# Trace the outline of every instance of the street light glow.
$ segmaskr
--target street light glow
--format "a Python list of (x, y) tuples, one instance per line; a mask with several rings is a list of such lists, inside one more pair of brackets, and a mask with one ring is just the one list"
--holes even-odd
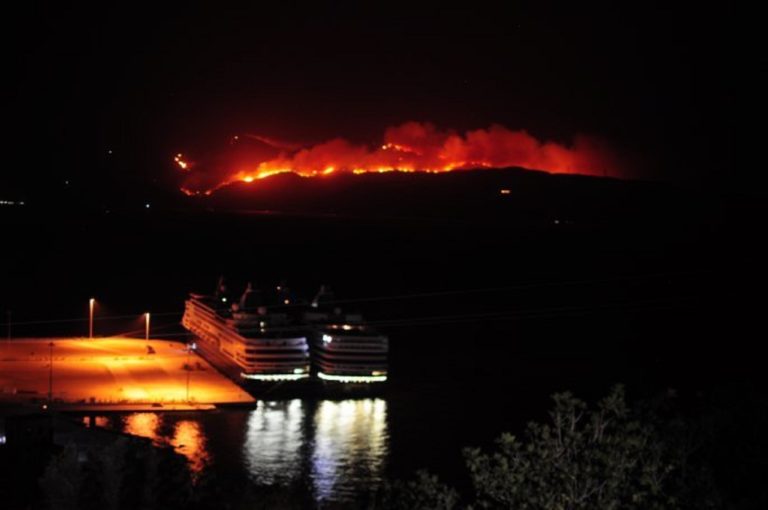
[(95, 299), (90, 297), (89, 302), (89, 338), (92, 339), (93, 337), (93, 327), (94, 313)]

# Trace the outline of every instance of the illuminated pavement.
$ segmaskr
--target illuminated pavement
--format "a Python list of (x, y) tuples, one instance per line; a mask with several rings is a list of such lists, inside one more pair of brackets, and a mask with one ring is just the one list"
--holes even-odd
[[(90, 339), (56, 338), (2, 341), (0, 345), (0, 402), (21, 402), (44, 401), (48, 399), (50, 367), (50, 342), (54, 342), (53, 353), (53, 401), (68, 404), (86, 404), (90, 406), (135, 406), (141, 404), (161, 404), (165, 407), (184, 408), (188, 402), (194, 404), (243, 404), (255, 402), (253, 398), (195, 354), (188, 355), (182, 342), (120, 338)], [(192, 370), (183, 369), (188, 360)], [(152, 346), (154, 353), (149, 353), (148, 345)], [(187, 394), (188, 375), (190, 388)]]

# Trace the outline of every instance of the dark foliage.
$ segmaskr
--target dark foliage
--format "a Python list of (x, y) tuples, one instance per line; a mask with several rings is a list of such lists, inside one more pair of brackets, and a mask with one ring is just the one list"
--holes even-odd
[[(476, 448), (467, 448), (463, 454), (475, 494), (463, 498), (464, 506), (471, 508), (555, 509), (561, 510), (602, 509), (647, 509), (720, 508), (723, 504), (715, 483), (706, 452), (707, 436), (703, 427), (671, 411), (667, 398), (630, 408), (626, 402), (623, 386), (617, 386), (593, 408), (569, 393), (553, 395), (554, 405), (547, 423), (530, 423), (522, 435), (502, 434), (494, 451), (486, 452)], [(389, 483), (380, 494), (377, 501), (379, 508), (403, 509), (418, 508), (447, 509), (459, 508), (459, 494), (432, 475), (422, 472), (413, 481)]]

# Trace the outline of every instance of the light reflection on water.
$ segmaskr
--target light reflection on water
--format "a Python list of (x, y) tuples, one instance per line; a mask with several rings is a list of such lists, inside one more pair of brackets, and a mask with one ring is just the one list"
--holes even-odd
[(144, 412), (146, 413), (137, 413), (129, 415), (124, 418), (124, 432), (130, 434), (148, 438), (153, 440), (157, 444), (161, 443), (158, 433), (158, 429), (161, 421), (160, 416), (156, 413)]
[[(190, 470), (194, 474), (199, 474), (210, 459), (210, 455), (207, 449), (207, 439), (199, 422), (187, 419), (175, 422), (171, 429), (164, 427), (162, 415), (154, 412), (132, 413), (123, 418), (123, 432), (151, 439), (154, 444), (161, 446), (171, 445), (176, 452), (187, 458)], [(96, 426), (101, 426), (106, 420), (102, 417), (96, 417)]]
[(305, 479), (310, 483), (314, 496), (318, 501), (351, 499), (356, 494), (381, 482), (388, 453), (388, 437), (386, 417), (386, 401), (382, 399), (365, 399), (363, 400), (321, 401), (315, 405), (298, 400), (283, 402), (263, 402), (249, 416), (244, 447), (244, 461), (252, 480), (259, 485), (288, 484)]
[(315, 435), (312, 454), (311, 477), (317, 500), (341, 499), (352, 494), (358, 486), (380, 481), (388, 450), (388, 441), (386, 422), (386, 401), (379, 399), (365, 399), (367, 400), (321, 401), (314, 415)]
[(210, 415), (193, 413), (180, 415), (145, 412), (128, 414), (118, 418), (93, 417), (83, 420), (92, 425), (118, 428), (127, 433), (149, 438), (157, 445), (169, 445), (186, 457), (192, 474), (198, 474), (208, 467), (217, 469), (217, 462), (240, 458), (241, 469), (256, 486), (273, 486), (308, 487), (317, 502), (348, 501), (362, 495), (382, 481), (389, 454), (389, 434), (387, 424), (387, 402), (382, 399), (370, 399), (331, 401), (305, 401), (295, 399), (286, 401), (260, 402), (257, 408), (247, 413), (223, 410)]
[(173, 436), (170, 441), (171, 445), (175, 448), (177, 452), (183, 455), (187, 458), (191, 471), (196, 474), (201, 472), (206, 465), (210, 458), (206, 445), (207, 441), (199, 423), (192, 420), (182, 420), (175, 424)]
[(304, 441), (304, 433), (302, 429), (305, 413), (303, 402), (298, 399), (288, 401), (260, 402), (258, 407), (250, 413), (243, 448), (246, 467), (254, 481), (267, 485), (289, 483), (299, 478), (301, 473), (301, 448)]

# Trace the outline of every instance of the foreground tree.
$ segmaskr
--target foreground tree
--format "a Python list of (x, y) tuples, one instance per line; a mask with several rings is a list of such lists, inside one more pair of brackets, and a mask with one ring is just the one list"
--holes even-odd
[(414, 480), (406, 481), (399, 480), (386, 483), (380, 491), (373, 507), (394, 510), (407, 510), (411, 509), (432, 510), (451, 510), (458, 507), (459, 495), (456, 490), (439, 481), (438, 477), (430, 474), (425, 471), (418, 471)]
[(623, 388), (617, 387), (593, 409), (589, 411), (585, 403), (564, 392), (554, 396), (554, 409), (550, 412), (551, 423), (529, 425), (522, 440), (505, 433), (498, 441), (498, 451), (488, 454), (474, 448), (465, 451), (467, 463), (476, 493), (478, 507), (493, 507), (545, 509), (635, 509), (674, 508), (680, 505), (676, 495), (667, 490), (679, 468), (675, 454), (653, 425), (632, 415), (625, 402)]
[(183, 457), (168, 448), (157, 448), (145, 442), (130, 442), (123, 436), (111, 443), (79, 453), (75, 444), (70, 444), (52, 457), (39, 483), (46, 508), (55, 509), (102, 510), (137, 509), (161, 509), (166, 510), (194, 508), (193, 482)]
[[(704, 463), (696, 458), (695, 439), (685, 422), (673, 416), (660, 417), (658, 402), (634, 411), (627, 406), (623, 387), (617, 386), (592, 409), (569, 393), (554, 394), (554, 404), (548, 423), (530, 423), (521, 437), (506, 433), (498, 439), (496, 449), (488, 453), (471, 447), (463, 452), (474, 492), (470, 508), (500, 508), (538, 510), (637, 509), (718, 508), (719, 502)], [(389, 484), (378, 499), (379, 507), (400, 509), (411, 508), (449, 509), (458, 507), (458, 494), (432, 476), (422, 473), (414, 481)]]
[(43, 475), (39, 480), (39, 484), (42, 490), (47, 496), (48, 508), (60, 510), (78, 510), (78, 499), (83, 483), (83, 476), (80, 470), (77, 449), (71, 445), (62, 450), (47, 466)]

